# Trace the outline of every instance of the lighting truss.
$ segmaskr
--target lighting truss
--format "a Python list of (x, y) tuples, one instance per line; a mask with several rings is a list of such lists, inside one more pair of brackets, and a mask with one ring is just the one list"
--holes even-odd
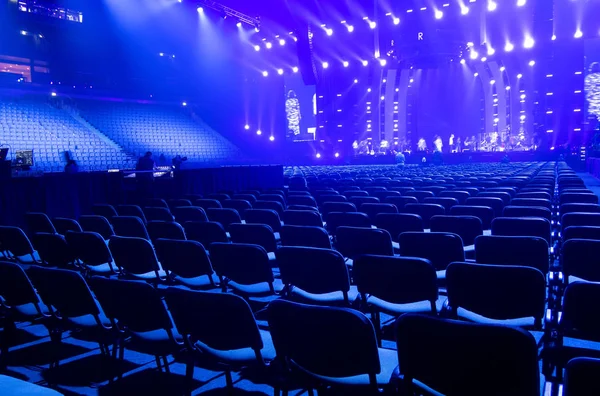
[(220, 13), (225, 16), (235, 18), (241, 22), (247, 24), (256, 28), (260, 28), (260, 19), (258, 18), (252, 17), (212, 0), (200, 0), (198, 3), (199, 6), (209, 8), (214, 10)]

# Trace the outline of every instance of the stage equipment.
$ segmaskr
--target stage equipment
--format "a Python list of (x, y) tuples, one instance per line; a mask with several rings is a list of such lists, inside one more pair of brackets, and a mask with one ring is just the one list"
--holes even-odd
[(261, 22), (259, 17), (252, 17), (242, 13), (232, 8), (226, 6), (222, 4), (216, 2), (212, 0), (199, 0), (198, 5), (204, 8), (209, 8), (214, 10), (218, 12), (225, 17), (230, 17), (235, 18), (241, 22), (252, 26), (256, 29), (260, 29)]

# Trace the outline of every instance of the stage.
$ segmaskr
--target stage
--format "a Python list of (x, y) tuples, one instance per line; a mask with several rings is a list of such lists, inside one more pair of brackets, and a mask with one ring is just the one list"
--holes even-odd
[[(559, 153), (552, 151), (524, 151), (502, 152), (498, 151), (496, 152), (478, 152), (442, 153), (443, 164), (452, 165), (466, 163), (488, 163), (499, 162), (507, 155), (511, 163), (512, 162), (553, 161), (558, 159)], [(350, 158), (349, 163), (353, 165), (384, 164), (396, 164), (396, 159), (394, 155), (358, 155)], [(427, 163), (432, 164), (433, 153), (429, 152), (413, 152), (410, 154), (405, 153), (406, 164), (421, 164), (424, 157)]]

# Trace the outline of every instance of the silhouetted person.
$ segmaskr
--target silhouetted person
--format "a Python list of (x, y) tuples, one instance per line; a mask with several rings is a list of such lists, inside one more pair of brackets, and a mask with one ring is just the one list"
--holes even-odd
[(75, 160), (71, 159), (72, 160), (68, 160), (67, 164), (65, 165), (64, 172), (68, 174), (73, 174), (78, 173), (79, 169), (78, 170), (78, 166)]
[(140, 195), (144, 198), (149, 198), (152, 194), (152, 185), (154, 178), (153, 171), (155, 167), (155, 163), (152, 157), (152, 152), (148, 152), (142, 157), (140, 157), (136, 166), (136, 170), (141, 172), (136, 173), (136, 178), (138, 182), (138, 186)]

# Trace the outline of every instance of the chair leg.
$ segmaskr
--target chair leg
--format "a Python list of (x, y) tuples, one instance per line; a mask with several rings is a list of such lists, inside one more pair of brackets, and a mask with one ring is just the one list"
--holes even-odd
[(378, 347), (382, 347), (382, 338), (383, 332), (382, 332), (380, 316), (379, 312), (378, 312), (374, 310), (371, 315), (374, 327), (375, 327), (377, 339)]
[(155, 356), (155, 360), (158, 370), (162, 372), (162, 370), (161, 361), (159, 356)]
[(165, 370), (166, 373), (170, 373), (170, 369), (167, 358), (168, 357), (164, 356), (162, 357), (163, 361)]
[(225, 371), (226, 385), (227, 383), (227, 390), (229, 394), (233, 393), (233, 381), (231, 371), (227, 370), (229, 371)]
[(192, 388), (193, 379), (194, 373), (194, 359), (192, 354), (190, 353), (187, 359), (186, 366), (186, 383), (187, 395), (191, 395), (193, 389)]

